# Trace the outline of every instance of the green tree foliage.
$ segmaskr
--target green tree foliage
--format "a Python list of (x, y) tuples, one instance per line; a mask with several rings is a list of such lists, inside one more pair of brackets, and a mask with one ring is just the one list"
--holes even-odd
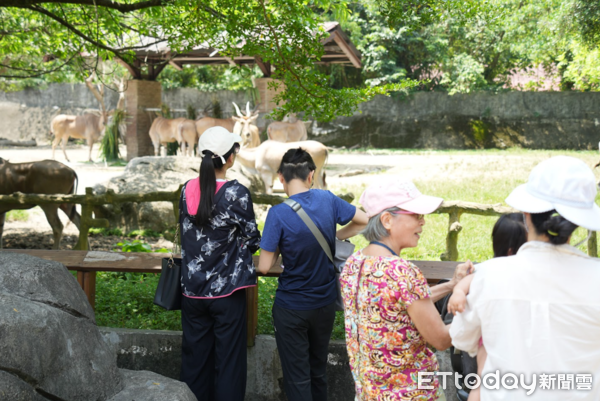
[(357, 105), (379, 94), (401, 89), (403, 84), (333, 90), (328, 84), (328, 77), (317, 70), (313, 64), (324, 54), (321, 41), (325, 34), (320, 24), (328, 13), (342, 19), (348, 16), (347, 2), (340, 0), (210, 0), (4, 0), (0, 0), (0, 21), (1, 27), (0, 53), (2, 57), (0, 76), (7, 78), (36, 77), (59, 70), (67, 64), (79, 66), (81, 76), (87, 75), (87, 69), (97, 67), (99, 61), (118, 58), (134, 66), (133, 51), (147, 45), (169, 45), (172, 54), (188, 51), (198, 44), (206, 43), (229, 57), (244, 54), (256, 56), (276, 67), (273, 77), (282, 80), (287, 90), (278, 97), (281, 108), (275, 113), (282, 116), (291, 111), (303, 111), (315, 118), (323, 120), (353, 113)]
[(161, 82), (164, 89), (171, 89), (183, 87), (190, 88), (195, 88), (201, 91), (210, 92), (221, 90), (247, 90), (253, 87), (252, 78), (262, 77), (262, 73), (259, 68), (252, 68), (244, 67), (233, 69), (227, 66), (220, 65), (216, 66), (184, 66), (181, 72), (170, 66), (168, 66), (163, 70), (157, 80)]
[[(454, 1), (401, 0), (397, 1), (377, 0), (367, 0), (353, 6), (354, 12), (344, 26), (363, 55), (364, 68), (362, 78), (368, 83), (396, 82), (405, 78), (422, 81), (419, 88), (445, 90), (451, 93), (466, 93), (478, 90), (504, 90), (514, 72), (543, 68), (548, 78), (560, 80), (562, 89), (597, 90), (600, 73), (593, 49), (588, 44), (594, 43), (594, 26), (599, 26), (600, 2), (584, 0), (485, 0), (464, 2)], [(541, 80), (528, 85), (529, 89), (536, 89), (545, 83)], [(582, 46), (584, 40), (589, 46)]]

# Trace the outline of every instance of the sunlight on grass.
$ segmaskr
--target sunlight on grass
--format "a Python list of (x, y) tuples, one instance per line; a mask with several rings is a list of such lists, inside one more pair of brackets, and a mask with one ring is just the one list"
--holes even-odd
[(11, 210), (6, 213), (6, 220), (7, 222), (16, 221), (27, 221), (29, 218), (29, 212), (26, 210)]

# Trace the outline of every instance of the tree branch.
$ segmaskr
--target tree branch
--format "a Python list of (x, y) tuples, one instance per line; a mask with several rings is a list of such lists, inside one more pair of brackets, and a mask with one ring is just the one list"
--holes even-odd
[(34, 5), (35, 6), (27, 7), (27, 8), (33, 11), (43, 14), (56, 21), (65, 27), (78, 36), (100, 48), (109, 51), (118, 56), (120, 56), (119, 50), (110, 47), (101, 43), (86, 35), (80, 31), (67, 21), (54, 14), (42, 7)]
[(35, 72), (35, 74), (25, 76), (19, 75), (12, 75), (0, 74), (0, 77), (5, 78), (16, 78), (20, 79), (27, 78), (34, 78), (54, 72), (59, 70), (71, 62), (74, 58), (78, 56), (81, 50), (81, 46), (80, 49), (73, 54), (68, 60), (56, 67), (52, 69), (48, 70), (38, 70), (28, 69), (15, 67), (9, 66), (11, 65), (0, 64), (0, 66), (5, 68), (20, 71), (24, 71)]
[(264, 17), (268, 28), (273, 36), (277, 51), (281, 59), (282, 63), (292, 75), (296, 80), (299, 86), (303, 89), (309, 94), (317, 98), (324, 98), (323, 96), (317, 95), (304, 86), (302, 81), (300, 77), (296, 73), (293, 67), (289, 64), (284, 56), (279, 43), (279, 38), (276, 31), (273, 27), (270, 21), (267, 10), (265, 5), (264, 0), (259, 0), (262, 8)]
[(127, 13), (153, 7), (163, 6), (174, 2), (174, 0), (148, 0), (130, 4), (125, 4), (110, 0), (0, 0), (0, 8), (6, 7), (25, 8), (30, 8), (37, 5), (47, 3), (57, 3), (96, 6), (104, 7), (114, 9), (123, 13)]

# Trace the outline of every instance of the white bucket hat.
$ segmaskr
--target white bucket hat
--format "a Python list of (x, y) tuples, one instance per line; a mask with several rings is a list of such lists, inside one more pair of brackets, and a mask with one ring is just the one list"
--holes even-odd
[(214, 157), (221, 157), (224, 165), (226, 163), (222, 156), (229, 152), (235, 143), (242, 144), (242, 139), (240, 135), (229, 131), (225, 127), (216, 126), (208, 129), (200, 136), (198, 143), (198, 151), (201, 155), (204, 150), (210, 150), (214, 155)]
[(576, 158), (564, 156), (556, 156), (539, 163), (531, 172), (527, 183), (515, 188), (506, 199), (507, 204), (520, 211), (530, 213), (541, 213), (555, 210), (564, 218), (577, 225), (593, 231), (600, 231), (600, 209), (595, 202), (597, 187), (595, 177), (591, 169), (582, 161)]

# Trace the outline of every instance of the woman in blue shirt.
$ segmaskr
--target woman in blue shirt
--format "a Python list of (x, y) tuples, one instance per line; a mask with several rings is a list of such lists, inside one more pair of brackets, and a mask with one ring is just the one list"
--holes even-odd
[[(284, 203), (271, 208), (267, 216), (262, 238), (259, 271), (265, 274), (275, 262), (280, 252), (283, 260), (284, 270), (280, 276), (272, 313), (276, 340), (283, 371), (285, 391), (289, 401), (321, 401), (327, 399), (326, 368), (329, 342), (335, 317), (335, 301), (337, 297), (336, 274), (332, 263), (310, 230), (292, 208)], [(290, 198), (299, 203), (324, 236), (330, 248), (335, 252), (335, 238), (345, 239), (357, 234), (365, 227), (368, 220), (365, 213), (328, 191), (311, 189), (316, 167), (309, 153), (300, 148), (289, 150), (283, 157), (278, 173), (286, 193)], [(336, 224), (348, 225), (336, 232)]]

